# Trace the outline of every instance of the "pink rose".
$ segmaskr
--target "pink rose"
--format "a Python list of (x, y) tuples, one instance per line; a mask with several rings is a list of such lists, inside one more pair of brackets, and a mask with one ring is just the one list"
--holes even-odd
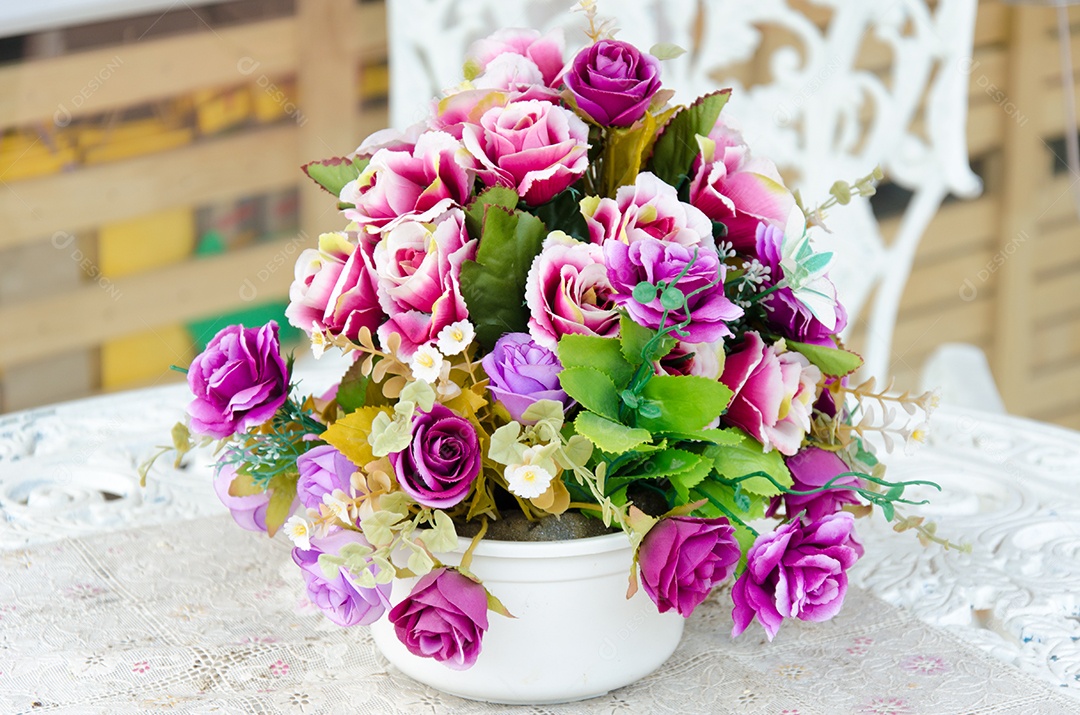
[(637, 177), (634, 185), (619, 187), (615, 199), (588, 197), (582, 200), (581, 205), (592, 242), (597, 243), (614, 240), (629, 244), (650, 237), (687, 246), (713, 245), (711, 222), (699, 209), (678, 200), (676, 189), (649, 172), (642, 172)]
[(490, 109), (484, 113), (478, 125), (464, 125), (462, 143), (480, 164), (477, 173), (486, 186), (499, 185), (514, 188), (527, 204), (535, 206), (545, 203), (583, 176), (588, 166), (588, 129), (586, 124), (571, 111), (544, 101), (526, 100)]
[(727, 518), (697, 518), (685, 516), (673, 516), (660, 519), (647, 533), (639, 546), (638, 555), (642, 585), (646, 593), (656, 604), (661, 614), (673, 609), (687, 619), (696, 607), (702, 603), (714, 587), (732, 575), (742, 553)]
[(734, 396), (723, 419), (727, 423), (743, 429), (764, 445), (765, 451), (769, 451), (774, 447), (787, 457), (797, 453), (804, 436), (810, 429), (810, 420), (818, 383), (822, 376), (820, 370), (799, 353), (791, 352), (778, 353), (775, 346), (765, 344), (757, 332), (746, 332), (743, 345), (728, 356), (720, 380), (734, 392)]
[(295, 278), (290, 288), (290, 303), (284, 314), (292, 325), (311, 334), (313, 327), (356, 341), (361, 328), (365, 327), (374, 332), (385, 317), (378, 298), (372, 256), (373, 242), (362, 236), (359, 247), (343, 233), (328, 233), (319, 236), (319, 249), (307, 249), (299, 255), (295, 268)]
[(603, 251), (599, 245), (582, 243), (563, 234), (553, 233), (545, 240), (542, 251), (534, 260), (526, 280), (525, 299), (531, 315), (528, 323), (530, 334), (537, 343), (554, 351), (561, 336), (567, 334), (610, 336), (617, 334), (619, 329), (619, 314), (612, 300), (612, 288), (604, 261)]
[(768, 159), (751, 156), (750, 150), (739, 134), (719, 122), (704, 144), (704, 152), (695, 160), (690, 191), (690, 202), (712, 220), (724, 223), (728, 231), (724, 240), (730, 241), (738, 251), (753, 252), (757, 227), (762, 220), (783, 227), (795, 204), (793, 195), (785, 186), (774, 164)]
[(377, 330), (383, 346), (390, 333), (398, 333), (402, 338), (401, 353), (410, 357), (417, 347), (435, 339), (444, 326), (468, 318), (468, 311), (460, 289), (461, 263), (475, 257), (477, 241), (468, 237), (464, 223), (464, 213), (459, 209), (453, 209), (430, 223), (413, 220), (402, 222), (386, 232), (375, 248), (373, 257), (379, 288), (379, 298), (389, 319)]
[(724, 342), (722, 339), (709, 343), (691, 343), (680, 340), (672, 350), (655, 364), (656, 369), (658, 374), (687, 375), (706, 377), (713, 380), (719, 380), (725, 359)]
[(482, 116), (491, 109), (497, 107), (504, 107), (513, 102), (534, 100), (555, 103), (559, 102), (559, 92), (537, 84), (521, 91), (507, 91), (485, 88), (468, 89), (455, 92), (435, 101), (432, 115), (429, 124), (431, 129), (447, 133), (459, 140), (463, 137), (464, 127), (471, 124), (479, 124)]
[(342, 202), (352, 204), (356, 207), (344, 210), (344, 215), (371, 233), (378, 233), (392, 228), (405, 220), (430, 221), (452, 208), (466, 204), (471, 196), (473, 162), (467, 152), (461, 151), (461, 144), (450, 135), (442, 132), (427, 132), (420, 135), (412, 149), (380, 149), (374, 153), (367, 167), (360, 176), (343, 187), (339, 197)]
[(394, 625), (397, 637), (413, 655), (432, 658), (455, 670), (465, 670), (474, 665), (481, 651), (483, 634), (488, 630), (487, 595), (484, 587), (453, 569), (437, 568), (421, 578), (416, 584), (409, 595), (390, 610), (389, 619)]
[(492, 64), (502, 61), (508, 56), (521, 59), (531, 65), (530, 71), (536, 71), (537, 81), (552, 87), (564, 67), (563, 55), (565, 44), (562, 28), (558, 28), (542, 36), (539, 31), (531, 29), (507, 28), (498, 31), (488, 37), (473, 43), (466, 57), (466, 63), (474, 63), (485, 76), (492, 72)]

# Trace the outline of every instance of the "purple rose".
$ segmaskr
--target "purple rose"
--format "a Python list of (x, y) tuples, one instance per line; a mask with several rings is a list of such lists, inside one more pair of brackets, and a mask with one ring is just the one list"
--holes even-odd
[(402, 489), (422, 505), (441, 509), (451, 507), (461, 502), (468, 494), (480, 470), (481, 454), (477, 435), (472, 423), (437, 402), (429, 412), (419, 411), (412, 424), (412, 441), (404, 450), (388, 455)]
[(356, 469), (355, 465), (331, 445), (320, 445), (299, 456), (296, 461), (299, 477), (297, 484), (297, 496), (306, 508), (318, 510), (325, 494), (331, 494), (338, 489), (348, 494), (350, 490), (351, 478)]
[(661, 519), (648, 531), (639, 548), (638, 555), (642, 585), (646, 593), (657, 605), (661, 614), (674, 608), (680, 615), (688, 618), (696, 607), (705, 600), (713, 587), (731, 576), (742, 553), (734, 535), (734, 530), (726, 518), (698, 518), (675, 516)]
[[(815, 447), (808, 447), (785, 460), (793, 479), (792, 489), (796, 491), (808, 491), (820, 488), (840, 474), (852, 471), (849, 467), (836, 453)], [(842, 488), (831, 488), (826, 491), (811, 495), (784, 494), (772, 498), (767, 516), (771, 516), (778, 510), (780, 503), (784, 503), (786, 516), (793, 518), (804, 512), (807, 519), (817, 520), (837, 512), (845, 504), (859, 504), (854, 491)], [(859, 478), (852, 475), (838, 479), (833, 486), (860, 486)]]
[(522, 422), (522, 413), (532, 404), (543, 399), (561, 402), (565, 407), (569, 402), (569, 398), (561, 388), (558, 376), (563, 367), (554, 352), (538, 344), (526, 333), (507, 333), (497, 341), (492, 351), (482, 359), (482, 365), (490, 380), (488, 388), (494, 398), (504, 405), (514, 420)]
[(732, 590), (734, 627), (732, 632), (733, 638), (742, 633), (756, 617), (765, 629), (768, 639), (772, 640), (786, 616), (808, 621), (826, 621), (836, 615), (842, 606), (848, 583), (847, 570), (859, 559), (859, 551), (853, 538), (854, 518), (849, 512), (839, 512), (805, 525), (799, 519), (779, 526), (775, 531), (760, 535), (748, 552), (746, 569), (736, 582)]
[(232, 325), (221, 330), (210, 342), (205, 350), (193, 360), (188, 373), (188, 384), (195, 398), (188, 406), (191, 431), (223, 439), (267, 422), (286, 401), (288, 389), (288, 372), (280, 353), (277, 322), (272, 321), (259, 328), (245, 328), (240, 325)]
[[(820, 321), (804, 304), (797, 300), (790, 288), (784, 287), (775, 291), (764, 299), (763, 304), (767, 306), (766, 321), (786, 338), (800, 342), (831, 347), (835, 347), (832, 336), (841, 332), (847, 326), (847, 312), (838, 300), (834, 301), (835, 323), (831, 328)], [(755, 248), (759, 262), (770, 268), (769, 286), (785, 277), (780, 265), (783, 230), (764, 223), (759, 223), (756, 230)], [(827, 276), (820, 280), (835, 297), (835, 288)]]
[(369, 624), (379, 619), (389, 606), (391, 583), (379, 585), (373, 588), (365, 588), (358, 585), (349, 571), (343, 567), (339, 567), (338, 574), (328, 580), (317, 560), (322, 553), (338, 556), (343, 546), (355, 544), (371, 548), (361, 533), (341, 528), (325, 537), (311, 540), (311, 549), (294, 548), (292, 554), (294, 562), (301, 568), (309, 600), (321, 610), (335, 624), (345, 627)]
[(487, 595), (483, 586), (452, 569), (438, 568), (421, 578), (408, 596), (390, 611), (389, 620), (394, 624), (397, 637), (412, 654), (421, 657), (430, 657), (455, 670), (465, 670), (474, 665), (481, 650), (483, 636), (488, 627), (487, 609)]
[(266, 532), (266, 513), (270, 499), (270, 493), (264, 492), (247, 496), (232, 496), (229, 492), (232, 483), (236, 476), (236, 464), (219, 463), (213, 483), (214, 490), (220, 500), (229, 510), (234, 520), (241, 528), (251, 531)]
[[(646, 281), (655, 285), (662, 281), (676, 286), (687, 298), (688, 313), (680, 307), (667, 313), (667, 324), (672, 325), (690, 319), (683, 340), (693, 343), (710, 343), (733, 334), (726, 323), (742, 316), (743, 310), (730, 301), (724, 293), (725, 267), (714, 250), (705, 247), (690, 248), (676, 243), (645, 237), (629, 245), (616, 241), (608, 241), (602, 246), (609, 279), (614, 290), (613, 301), (625, 309), (636, 322), (651, 329), (658, 329), (665, 312), (659, 293), (647, 303), (641, 303), (633, 298), (634, 288), (641, 282)], [(676, 279), (692, 261), (692, 267), (675, 283)]]
[(614, 127), (630, 126), (645, 114), (653, 97), (660, 88), (660, 63), (658, 59), (642, 52), (629, 43), (615, 40), (602, 40), (578, 52), (564, 78), (565, 84), (574, 97), (579, 108), (600, 125)]

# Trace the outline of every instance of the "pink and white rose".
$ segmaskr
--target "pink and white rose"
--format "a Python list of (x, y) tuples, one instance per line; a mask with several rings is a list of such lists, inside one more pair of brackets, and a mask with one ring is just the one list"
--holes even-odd
[(464, 213), (459, 209), (453, 209), (431, 222), (413, 220), (400, 223), (386, 232), (374, 250), (373, 256), (382, 306), (389, 318), (377, 331), (383, 345), (391, 332), (401, 335), (401, 354), (406, 357), (411, 356), (418, 347), (435, 339), (444, 327), (468, 317), (468, 312), (460, 287), (460, 275), (462, 263), (475, 257), (477, 241), (469, 238), (464, 225)]
[(374, 332), (386, 316), (379, 302), (372, 256), (374, 242), (361, 234), (358, 245), (345, 233), (327, 233), (319, 236), (319, 249), (307, 249), (300, 254), (295, 266), (295, 277), (290, 289), (290, 303), (285, 312), (290, 324), (310, 334), (315, 329), (356, 341), (361, 328), (365, 327)]
[(728, 231), (724, 240), (730, 241), (738, 251), (752, 252), (758, 223), (765, 222), (783, 227), (795, 204), (793, 195), (786, 187), (773, 162), (765, 158), (753, 156), (739, 133), (724, 124), (721, 119), (707, 138), (700, 141), (702, 152), (695, 161), (690, 189), (690, 202), (712, 220), (724, 223)]
[(344, 215), (370, 233), (380, 233), (408, 220), (430, 222), (450, 209), (465, 205), (471, 196), (473, 160), (454, 137), (442, 132), (433, 131), (421, 134), (412, 149), (378, 149), (359, 177), (343, 186), (339, 197), (342, 202), (352, 204), (354, 208), (344, 210)]
[(642, 172), (636, 178), (634, 186), (619, 187), (615, 199), (587, 197), (581, 201), (581, 208), (587, 224), (591, 241), (598, 243), (615, 240), (628, 244), (647, 238), (676, 243), (686, 246), (713, 245), (711, 222), (702, 211), (679, 200), (675, 189), (650, 172)]
[(519, 58), (529, 65), (528, 72), (535, 72), (538, 82), (551, 87), (559, 77), (565, 64), (563, 57), (565, 46), (564, 34), (560, 27), (543, 35), (535, 29), (506, 28), (473, 43), (466, 57), (467, 66), (471, 65), (482, 74), (479, 80), (491, 75), (500, 62), (507, 63), (507, 57)]
[(530, 312), (529, 331), (536, 343), (554, 351), (561, 336), (567, 334), (580, 334), (606, 337), (616, 335), (619, 329), (619, 314), (612, 300), (613, 291), (604, 261), (603, 251), (599, 245), (580, 242), (560, 232), (554, 232), (545, 240), (542, 251), (534, 260), (526, 280), (525, 299)]
[(749, 331), (745, 334), (743, 345), (727, 357), (720, 380), (735, 393), (722, 421), (746, 431), (763, 445), (766, 452), (774, 448), (787, 457), (797, 453), (804, 436), (811, 429), (810, 421), (818, 384), (822, 377), (820, 370), (799, 353), (779, 351), (775, 345), (766, 345), (757, 332)]
[(478, 124), (468, 124), (463, 127), (463, 144), (478, 162), (477, 173), (486, 186), (500, 185), (515, 189), (527, 204), (535, 206), (545, 203), (579, 179), (588, 167), (588, 126), (572, 112), (546, 101), (525, 100), (486, 110)]

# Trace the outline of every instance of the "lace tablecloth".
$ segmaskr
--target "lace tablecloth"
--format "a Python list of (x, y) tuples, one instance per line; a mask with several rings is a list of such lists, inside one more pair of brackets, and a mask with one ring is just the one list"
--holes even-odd
[(694, 613), (680, 649), (662, 669), (637, 684), (585, 702), (558, 706), (511, 708), (466, 701), (434, 692), (396, 672), (375, 652), (367, 628), (338, 629), (315, 612), (298, 606), (299, 580), (293, 577), (284, 544), (236, 529), (227, 515), (73, 539), (5, 552), (0, 587), (0, 711), (7, 713), (135, 713), (162, 709), (191, 713), (494, 713), (512, 710), (531, 713), (770, 713), (794, 715), (957, 713), (1076, 713), (1079, 705), (1038, 681), (861, 590), (851, 590), (842, 615), (825, 624), (785, 623), (773, 644), (766, 643), (759, 628), (733, 641), (727, 593), (718, 593)]

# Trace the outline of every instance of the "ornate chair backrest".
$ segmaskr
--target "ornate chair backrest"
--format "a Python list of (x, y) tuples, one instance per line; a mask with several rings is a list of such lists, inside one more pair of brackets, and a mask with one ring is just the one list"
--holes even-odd
[[(825, 199), (834, 180), (861, 177), (880, 164), (891, 181), (912, 192), (895, 236), (887, 244), (868, 202), (860, 201), (829, 214), (829, 232), (818, 231), (817, 244), (837, 253), (831, 273), (853, 324), (873, 297), (865, 318), (867, 373), (882, 378), (887, 374), (898, 307), (919, 240), (946, 195), (969, 197), (981, 192), (981, 183), (969, 167), (966, 138), (967, 95), (977, 0), (870, 0), (623, 0), (599, 9), (618, 14), (619, 37), (646, 49), (659, 42), (677, 44), (688, 52), (663, 64), (663, 80), (681, 102), (728, 85), (735, 91), (724, 116), (733, 118), (756, 153), (773, 159), (811, 206)], [(585, 43), (581, 14), (568, 12), (575, 0), (390, 0), (391, 115), (394, 126), (401, 129), (427, 116), (428, 98), (460, 82), (462, 59), (471, 42), (501, 27), (563, 28), (571, 52)], [(739, 82), (748, 65), (767, 76), (760, 82)]]

